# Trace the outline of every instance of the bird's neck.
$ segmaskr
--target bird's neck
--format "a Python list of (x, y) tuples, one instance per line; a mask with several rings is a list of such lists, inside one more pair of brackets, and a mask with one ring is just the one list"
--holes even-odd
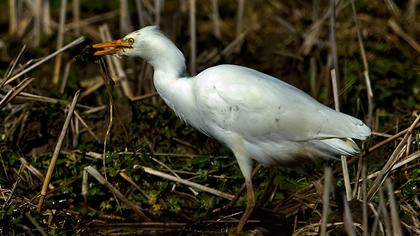
[(163, 46), (164, 48), (160, 50), (148, 61), (153, 67), (155, 71), (161, 73), (159, 74), (164, 74), (168, 77), (175, 78), (185, 77), (187, 75), (186, 70), (185, 58), (181, 51), (171, 42), (168, 39), (168, 43)]

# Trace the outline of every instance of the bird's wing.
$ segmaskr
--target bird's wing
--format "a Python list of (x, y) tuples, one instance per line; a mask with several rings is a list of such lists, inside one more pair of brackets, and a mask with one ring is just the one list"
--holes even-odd
[(258, 138), (259, 140), (276, 141), (282, 140), (299, 141), (337, 137), (342, 138), (355, 138), (364, 139), (368, 134), (362, 134), (365, 126), (362, 121), (347, 115), (335, 111), (319, 103), (311, 97), (300, 90), (275, 78), (248, 68), (231, 65), (223, 65), (207, 69), (197, 76), (196, 91), (196, 103), (208, 130), (212, 130), (215, 126), (224, 130), (234, 132), (245, 138)]

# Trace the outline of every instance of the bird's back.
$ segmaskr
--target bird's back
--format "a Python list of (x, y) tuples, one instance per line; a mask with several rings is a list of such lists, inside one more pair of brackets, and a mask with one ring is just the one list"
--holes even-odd
[(357, 146), (350, 138), (363, 139), (370, 135), (370, 130), (363, 122), (358, 119), (331, 109), (321, 104), (302, 91), (280, 80), (260, 72), (244, 67), (232, 65), (221, 65), (207, 69), (196, 76), (194, 89), (196, 104), (196, 111), (202, 119), (198, 125), (200, 129), (222, 142), (232, 149), (243, 149), (250, 157), (255, 158), (262, 163), (271, 164), (275, 162), (287, 162), (287, 154), (303, 156), (307, 155), (315, 157), (321, 155), (353, 155), (358, 151)]

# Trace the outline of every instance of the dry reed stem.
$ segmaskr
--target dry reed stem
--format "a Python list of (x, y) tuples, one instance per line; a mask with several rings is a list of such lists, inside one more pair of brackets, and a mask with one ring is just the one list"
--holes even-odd
[(119, 173), (120, 176), (125, 180), (135, 187), (146, 199), (150, 200), (150, 198), (146, 192), (138, 185), (134, 182), (134, 180), (125, 173), (125, 170), (121, 170)]
[(43, 0), (35, 0), (34, 3), (33, 13), (34, 17), (34, 24), (33, 28), (34, 34), (34, 39), (32, 42), (34, 46), (35, 47), (39, 47), (40, 43), (41, 33), (41, 26), (43, 11), (42, 13), (43, 7)]
[(360, 50), (364, 68), (364, 72), (363, 72), (367, 89), (368, 101), (368, 121), (367, 123), (371, 125), (372, 124), (373, 106), (373, 95), (369, 74), (369, 68), (365, 51), (364, 46), (363, 39), (362, 37), (358, 19), (357, 18), (357, 14), (355, 5), (354, 0), (351, 0), (351, 3), (353, 15), (353, 19), (355, 23), (357, 34), (359, 44), (359, 48)]
[(352, 236), (356, 236), (356, 233), (354, 228), (354, 224), (351, 213), (351, 210), (349, 206), (348, 201), (347, 201), (343, 199), (344, 209), (344, 217), (343, 215), (344, 221), (344, 227), (347, 234), (347, 235)]
[(196, 44), (196, 1), (194, 0), (189, 0), (189, 22), (190, 42), (190, 66), (191, 74), (194, 75), (196, 74), (196, 69), (197, 65), (196, 60), (197, 53), (196, 52), (197, 45)]
[(59, 49), (53, 53), (43, 58), (32, 65), (25, 69), (8, 79), (3, 79), (0, 83), (0, 88), (1, 86), (2, 88), (3, 84), (8, 84), (17, 79), (21, 76), (27, 73), (38, 66), (52, 58), (58, 55), (62, 52), (84, 41), (84, 37), (80, 37), (65, 46)]
[(46, 0), (44, 0), (42, 6), (42, 31), (47, 34), (51, 34), (52, 30), (51, 29), (51, 22), (50, 5), (50, 1)]
[(75, 34), (78, 35), (80, 34), (80, 0), (73, 0), (72, 4), (73, 18), (73, 24), (75, 25), (74, 30), (75, 28)]
[[(110, 56), (107, 58), (111, 58), (111, 60), (114, 66), (116, 74), (115, 82), (119, 82), (121, 83), (124, 94), (127, 98), (131, 100), (134, 96), (131, 87), (132, 87), (128, 80), (127, 81), (127, 76), (123, 68), (121, 61), (121, 59), (115, 56)], [(112, 40), (111, 34), (108, 25), (105, 25), (103, 31), (106, 41), (108, 41)]]
[(161, 15), (160, 17), (161, 9), (161, 0), (154, 0), (154, 7), (155, 19), (154, 23), (157, 27), (158, 26), (160, 25), (160, 21)]
[(91, 136), (99, 143), (101, 143), (100, 139), (98, 138), (92, 130), (87, 124), (77, 111), (76, 109), (75, 111), (75, 115), (77, 118), (82, 124), (86, 129)]
[(26, 44), (25, 43), (22, 47), (22, 48), (18, 54), (18, 56), (13, 60), (11, 65), (6, 72), (4, 77), (3, 80), (7, 80), (13, 73), (16, 66), (24, 52), (26, 48)]
[[(105, 59), (108, 66), (109, 73), (111, 78), (114, 82), (118, 80), (118, 77), (116, 73), (116, 69), (113, 67), (115, 66), (112, 62), (112, 56), (105, 56)], [(102, 42), (106, 42), (111, 40), (112, 39), (107, 37), (110, 36), (108, 24), (104, 24), (99, 27), (99, 31), (101, 36), (101, 40)]]
[(71, 66), (73, 63), (73, 61), (68, 61), (65, 66), (63, 78), (60, 88), (60, 93), (63, 94), (66, 86), (67, 84), (69, 74)]
[(138, 23), (141, 29), (142, 28), (145, 26), (144, 13), (142, 3), (143, 0), (135, 0), (136, 7), (138, 18)]
[(39, 224), (30, 214), (30, 212), (26, 212), (25, 215), (30, 221), (36, 229), (41, 235), (46, 236), (48, 235)]
[(239, 37), (241, 34), (243, 30), (243, 20), (244, 16), (245, 0), (238, 0), (238, 7), (237, 16), (236, 33), (236, 37)]
[(83, 210), (85, 214), (87, 213), (88, 209), (88, 173), (86, 169), (87, 168), (84, 168), (82, 174), (82, 179), (81, 194), (83, 198)]
[(155, 170), (151, 168), (142, 166), (135, 165), (135, 168), (141, 168), (147, 173), (153, 175), (173, 181), (192, 187), (200, 190), (223, 198), (228, 200), (232, 200), (234, 199), (234, 195), (229, 194), (206, 186), (189, 181), (181, 178), (170, 175), (160, 171)]
[(392, 187), (391, 183), (388, 178), (385, 183), (387, 189), (389, 202), (390, 206), (391, 221), (392, 225), (393, 233), (392, 235), (397, 236), (401, 236), (403, 235), (400, 223), (399, 212), (398, 212), (396, 203)]
[(366, 179), (367, 171), (367, 163), (366, 158), (365, 158), (361, 156), (360, 158), (362, 159), (361, 164), (362, 162), (362, 180), (363, 178), (362, 187), (362, 212), (363, 232), (363, 236), (367, 236), (369, 235), (368, 226), (369, 228), (368, 221), (368, 211), (367, 192), (367, 177)]
[(220, 18), (219, 13), (218, 0), (211, 0), (212, 8), (212, 15), (211, 15), (213, 26), (213, 34), (214, 34), (216, 38), (220, 39), (221, 38), (220, 25)]
[(320, 234), (322, 236), (326, 236), (327, 225), (329, 210), (329, 197), (332, 190), (333, 185), (332, 184), (332, 175), (331, 168), (327, 167), (325, 168), (324, 181), (324, 189), (322, 199), (323, 204), (322, 209), (322, 215), (320, 229), (321, 229)]
[(124, 35), (132, 31), (132, 27), (129, 10), (129, 4), (128, 0), (120, 0), (120, 32), (123, 36)]
[(403, 39), (412, 47), (418, 52), (416, 53), (420, 53), (420, 44), (417, 43), (415, 39), (414, 39), (406, 33), (403, 30), (393, 19), (389, 19), (388, 24), (389, 27), (399, 36)]
[[(415, 152), (406, 157), (405, 159), (399, 162), (398, 162), (392, 167), (390, 172), (394, 171), (399, 168), (404, 166), (420, 157), (420, 151), (416, 151), (418, 152)], [(366, 177), (366, 179), (371, 179), (378, 176), (381, 172), (382, 171), (377, 171), (373, 173)], [(362, 182), (363, 180), (363, 178), (362, 178), (357, 181)]]
[[(64, 27), (66, 16), (66, 14), (67, 0), (61, 0), (60, 13), (59, 25), (57, 41), (56, 49), (58, 50), (62, 48), (64, 37)], [(53, 78), (53, 82), (54, 84), (58, 84), (60, 76), (62, 58), (60, 53), (56, 58), (54, 66)]]
[(150, 93), (134, 97), (131, 99), (129, 100), (134, 101), (139, 101), (143, 100), (157, 96), (158, 96), (160, 95), (156, 92), (152, 92)]
[(13, 197), (15, 191), (17, 187), (17, 186), (22, 179), (22, 178), (21, 174), (25, 166), (22, 162), (17, 173), (17, 178), (13, 185), (12, 184), (12, 188), (10, 192), (10, 193), (7, 198), (4, 202), (3, 207), (4, 208), (9, 205), (10, 202), (12, 197)]
[(41, 192), (39, 201), (37, 206), (37, 210), (40, 211), (43, 205), (44, 200), (47, 192), (47, 189), (51, 179), (61, 148), (71, 120), (74, 111), (80, 94), (80, 90), (78, 90), (75, 94), (72, 102), (69, 108), (69, 110), (60, 135), (57, 141), (57, 143), (52, 156), (48, 170), (44, 180)]
[(91, 17), (83, 19), (80, 20), (79, 25), (77, 25), (75, 21), (70, 22), (65, 25), (65, 32), (69, 31), (70, 30), (75, 29), (78, 27), (82, 28), (95, 23), (104, 21), (109, 20), (117, 16), (118, 15), (118, 11), (115, 10), (100, 14), (97, 14)]
[(405, 134), (404, 138), (403, 138), (395, 149), (377, 177), (369, 191), (368, 196), (368, 201), (371, 201), (374, 196), (380, 188), (380, 187), (389, 173), (392, 169), (392, 168), (398, 160), (400, 156), (401, 151), (413, 130), (414, 128), (420, 120), (420, 116), (418, 115)]
[[(410, 129), (410, 127), (404, 130), (399, 132), (376, 144), (370, 148), (369, 147), (368, 153), (370, 153), (383, 146), (395, 140), (401, 136), (407, 133)], [(420, 127), (420, 123), (417, 123), (414, 127), (413, 129)]]
[[(29, 163), (22, 157), (19, 158), (19, 159), (26, 169), (38, 178), (39, 180), (43, 181), (45, 179), (42, 173), (36, 168)], [(50, 183), (48, 187), (50, 190), (54, 190), (56, 188)]]
[[(344, 181), (346, 193), (346, 198), (349, 202), (352, 198), (352, 191), (350, 183), (349, 171), (348, 170), (347, 159), (345, 156), (341, 156), (341, 159), (342, 169)], [(334, 98), (335, 110), (338, 111), (340, 110), (338, 94), (338, 87), (337, 74), (335, 73), (335, 69), (334, 67), (331, 71), (332, 86)], [(337, 63), (338, 65), (337, 55), (337, 51), (333, 49), (333, 57)], [(335, 38), (331, 40), (333, 41), (332, 45), (336, 44), (335, 43)], [(335, 27), (334, 30), (332, 31), (335, 31)]]
[(9, 9), (9, 35), (14, 35), (17, 33), (18, 25), (18, 19), (17, 0), (9, 0), (9, 5), (8, 3)]
[(18, 85), (10, 89), (0, 102), (0, 108), (4, 107), (5, 106), (10, 102), (26, 88), (35, 78), (27, 78), (23, 80), (18, 84)]
[[(294, 232), (293, 232), (292, 236), (312, 235), (318, 235), (319, 233), (319, 231), (320, 223), (314, 223), (312, 224), (306, 225), (303, 227)], [(337, 222), (333, 223), (329, 223), (328, 222), (327, 227), (339, 226), (342, 226), (346, 223), (344, 222)], [(358, 223), (353, 223), (354, 228), (355, 227), (362, 228), (362, 226)]]
[(340, 107), (338, 91), (338, 85), (337, 76), (335, 68), (334, 68), (332, 69), (331, 70), (331, 76), (332, 86), (334, 102), (335, 109), (336, 111), (340, 111)]
[(123, 202), (130, 208), (139, 216), (145, 221), (150, 223), (151, 219), (144, 214), (142, 209), (140, 206), (126, 198), (123, 194), (104, 178), (96, 169), (91, 166), (87, 166), (86, 168), (85, 166), (85, 170), (96, 179), (97, 179), (99, 183), (100, 183), (106, 187), (119, 199)]

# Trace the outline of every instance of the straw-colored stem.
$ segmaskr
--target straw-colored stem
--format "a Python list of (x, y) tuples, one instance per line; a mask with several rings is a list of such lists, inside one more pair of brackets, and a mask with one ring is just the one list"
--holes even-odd
[(196, 0), (189, 0), (189, 19), (190, 39), (190, 66), (191, 74), (194, 75), (196, 74)]
[(321, 228), (320, 235), (322, 236), (326, 236), (327, 229), (327, 225), (329, 210), (329, 197), (332, 190), (332, 173), (331, 168), (327, 167), (326, 169), (325, 167), (324, 182), (324, 189), (322, 199), (323, 204), (322, 209)]
[(387, 189), (388, 195), (388, 199), (390, 203), (390, 210), (392, 227), (393, 233), (392, 235), (395, 236), (401, 236), (403, 235), (400, 222), (399, 213), (397, 207), (393, 190), (391, 183), (388, 178), (385, 184)]
[(234, 196), (230, 194), (222, 192), (218, 190), (202, 185), (193, 182), (180, 178), (158, 171), (148, 167), (142, 167), (144, 166), (141, 167), (146, 173), (157, 176), (173, 181), (192, 187), (212, 194), (226, 199), (230, 200), (234, 199)]
[(17, 0), (9, 0), (9, 34), (12, 35), (13, 35), (17, 33), (18, 23), (18, 19), (17, 4)]
[(135, 0), (136, 8), (138, 17), (138, 21), (140, 28), (143, 28), (145, 25), (144, 14), (144, 10), (142, 2), (142, 0)]
[(103, 185), (109, 189), (115, 196), (123, 202), (130, 208), (145, 221), (150, 222), (150, 218), (145, 215), (140, 207), (136, 204), (128, 199), (117, 189), (102, 176), (96, 169), (91, 166), (87, 166), (86, 168), (85, 166), (85, 170), (96, 179)]
[(368, 101), (368, 118), (367, 123), (372, 126), (373, 106), (373, 94), (371, 86), (371, 83), (369, 75), (369, 69), (366, 54), (364, 47), (363, 39), (362, 37), (360, 28), (359, 23), (357, 18), (357, 14), (355, 5), (354, 0), (351, 0), (351, 4), (353, 13), (353, 20), (354, 20), (357, 32), (358, 39), (362, 60), (363, 60), (364, 72), (363, 72), (367, 89)]
[[(57, 43), (56, 47), (58, 51), (61, 47), (62, 48), (64, 37), (64, 25), (66, 16), (67, 0), (61, 0), (60, 14), (59, 27), (58, 32)], [(53, 78), (53, 82), (54, 84), (58, 84), (60, 76), (61, 67), (62, 59), (61, 54), (56, 57), (56, 58), (54, 66)]]
[(213, 32), (216, 38), (221, 38), (220, 25), (220, 21), (218, 5), (218, 0), (211, 0), (212, 4), (212, 16), (213, 28)]
[(243, 26), (244, 10), (245, 0), (238, 0), (238, 7), (237, 18), (236, 33), (236, 37), (238, 37), (240, 36), (243, 30)]
[(34, 13), (34, 28), (33, 26), (34, 34), (34, 40), (32, 41), (34, 46), (38, 48), (40, 44), (41, 30), (42, 15), (43, 15), (42, 11), (43, 7), (43, 0), (35, 0), (35, 8), (33, 9)]
[(74, 28), (76, 36), (80, 34), (80, 0), (73, 0), (72, 4), (73, 10), (73, 22), (75, 26)]
[(75, 40), (67, 45), (63, 47), (51, 54), (45, 57), (27, 68), (19, 73), (10, 78), (11, 79), (3, 80), (0, 84), (0, 88), (3, 84), (8, 84), (35, 68), (41, 64), (58, 55), (69, 48), (81, 43), (82, 42), (84, 41), (84, 37), (80, 37)]
[(80, 90), (78, 90), (75, 94), (73, 100), (71, 104), (65, 121), (61, 132), (54, 150), (50, 164), (44, 181), (43, 184), (41, 192), (39, 201), (37, 206), (37, 210), (40, 211), (43, 205), (44, 200), (47, 192), (48, 186), (50, 182), (57, 160), (66, 134), (74, 111), (80, 94)]
[(420, 120), (420, 115), (418, 115), (405, 134), (404, 138), (402, 139), (389, 158), (371, 187), (368, 194), (368, 200), (371, 201), (371, 200), (380, 188), (380, 187), (385, 180), (388, 174), (389, 174), (393, 167), (396, 163), (401, 155), (401, 152), (412, 132), (414, 128)]
[(156, 26), (159, 26), (160, 24), (160, 19), (161, 15), (160, 17), (161, 5), (161, 0), (155, 0), (154, 3), (155, 18), (155, 22), (154, 22)]
[(127, 0), (120, 0), (120, 32), (123, 36), (124, 35), (132, 31), (132, 29), (129, 11), (129, 4)]

